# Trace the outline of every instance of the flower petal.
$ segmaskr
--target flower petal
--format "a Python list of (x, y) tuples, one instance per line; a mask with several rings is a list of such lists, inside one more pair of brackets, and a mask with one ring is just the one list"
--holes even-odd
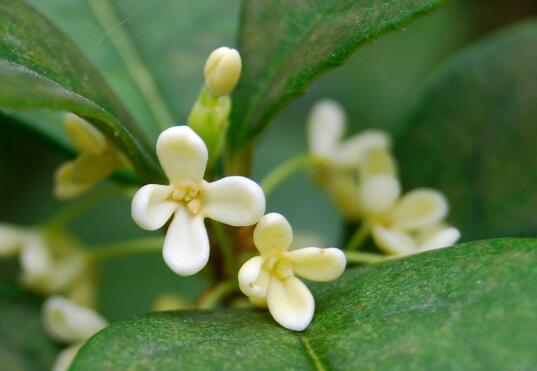
[(269, 213), (262, 217), (254, 230), (253, 237), (255, 245), (262, 255), (271, 255), (274, 251), (278, 251), (282, 252), (288, 249), (292, 242), (293, 236), (292, 229), (289, 223), (281, 214), (275, 213)]
[(70, 161), (63, 164), (56, 170), (54, 178), (54, 195), (59, 199), (63, 200), (75, 197), (89, 189), (94, 183), (77, 183), (73, 181), (75, 170), (75, 161)]
[(265, 198), (264, 193), (260, 186), (255, 182), (245, 177), (239, 176), (229, 176), (211, 183), (207, 182), (203, 182), (204, 186), (202, 193), (203, 197), (203, 212), (205, 216), (228, 225), (237, 226), (246, 226), (254, 224), (262, 217), (265, 211)]
[(169, 219), (178, 206), (176, 202), (167, 199), (173, 189), (169, 186), (149, 184), (144, 186), (137, 191), (133, 198), (131, 205), (131, 215), (136, 224), (142, 228), (148, 230), (155, 230), (161, 228)]
[(0, 223), (0, 257), (4, 257), (11, 256), (17, 253), (23, 245), (24, 239), (23, 231), (15, 226), (8, 224), (4, 223)]
[(206, 229), (204, 223), (203, 216), (191, 214), (185, 207), (179, 207), (176, 212), (166, 234), (164, 243), (163, 256), (164, 260), (170, 269), (179, 275), (186, 276), (195, 274), (203, 268), (207, 263), (209, 256), (209, 242)]
[(63, 349), (58, 353), (56, 357), (53, 365), (50, 371), (67, 371), (83, 344), (83, 342), (77, 342), (75, 344)]
[(411, 254), (415, 253), (417, 249), (416, 242), (413, 238), (404, 232), (393, 229), (389, 229), (378, 226), (372, 228), (372, 236), (377, 246), (382, 250), (391, 255), (399, 256)]
[(416, 189), (403, 196), (397, 203), (391, 215), (392, 221), (394, 227), (406, 230), (415, 230), (435, 225), (445, 218), (448, 212), (448, 203), (444, 195), (438, 191), (427, 189)]
[(65, 117), (64, 124), (68, 135), (73, 145), (81, 152), (85, 152), (97, 154), (103, 151), (107, 145), (106, 137), (96, 128), (86, 120), (72, 113), (68, 113)]
[(264, 258), (260, 256), (256, 256), (245, 262), (240, 269), (238, 275), (239, 287), (244, 294), (250, 298), (258, 298), (266, 296), (269, 280), (269, 275), (267, 271), (263, 269)]
[(326, 99), (318, 102), (314, 105), (311, 111), (308, 122), (308, 135), (309, 147), (311, 152), (322, 157), (328, 157), (335, 149), (344, 132), (346, 121), (345, 113), (342, 107), (336, 101)]
[(307, 328), (311, 322), (314, 313), (315, 305), (313, 297), (306, 285), (296, 277), (292, 277), (282, 280), (272, 277), (270, 281), (267, 296), (267, 302), (269, 310), (275, 321), (287, 329), (295, 331), (301, 331)]
[(208, 159), (208, 152), (207, 147), (203, 141), (192, 129), (187, 126), (174, 126), (163, 131), (160, 135), (157, 141), (157, 154), (160, 162), (168, 178), (172, 184), (181, 185), (182, 182), (189, 181), (196, 183), (200, 183), (203, 177)]
[(346, 259), (345, 255), (340, 249), (334, 248), (327, 248), (307, 247), (288, 252), (285, 256), (293, 265), (293, 272), (297, 275), (310, 280), (317, 281), (325, 281), (334, 280), (342, 274), (346, 265)]
[(361, 184), (360, 193), (360, 198), (361, 208), (364, 214), (369, 215), (379, 215), (387, 212), (396, 202), (400, 194), (400, 184), (398, 180), (395, 176), (386, 174), (380, 174), (368, 178)]
[(366, 178), (381, 174), (396, 175), (397, 169), (396, 163), (387, 146), (383, 147), (379, 146), (379, 147), (370, 148), (365, 154), (363, 159), (360, 163), (359, 170), (360, 168), (360, 175), (362, 178)]
[(355, 135), (338, 146), (331, 157), (332, 161), (335, 166), (346, 168), (358, 166), (368, 151), (373, 148), (384, 148), (389, 146), (390, 142), (389, 136), (386, 132), (378, 130), (368, 130)]
[(49, 277), (53, 267), (52, 258), (46, 245), (40, 236), (27, 236), (24, 246), (19, 256), (19, 258), (21, 269), (21, 280), (23, 284), (29, 287), (34, 287), (41, 286), (45, 280)]
[(80, 306), (67, 299), (60, 296), (54, 296), (47, 299), (43, 306), (42, 319), (45, 331), (54, 339), (65, 343), (71, 343), (80, 341), (84, 341), (100, 330), (108, 325), (107, 321), (96, 312), (89, 308)]
[(419, 251), (427, 251), (447, 247), (454, 245), (460, 237), (461, 235), (460, 231), (454, 227), (441, 227), (428, 235), (419, 246)]

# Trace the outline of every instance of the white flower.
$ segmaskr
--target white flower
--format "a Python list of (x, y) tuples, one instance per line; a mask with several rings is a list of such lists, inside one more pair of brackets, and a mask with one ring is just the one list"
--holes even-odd
[(205, 83), (210, 92), (215, 96), (225, 96), (229, 95), (236, 85), (240, 77), (242, 65), (240, 55), (237, 50), (224, 47), (220, 47), (212, 52), (209, 56), (204, 67)]
[(261, 255), (251, 258), (241, 268), (238, 276), (240, 289), (255, 304), (259, 306), (267, 305), (272, 316), (279, 324), (290, 330), (301, 331), (308, 327), (312, 319), (315, 306), (313, 297), (306, 285), (294, 275), (315, 281), (326, 281), (335, 279), (343, 273), (346, 263), (345, 253), (336, 248), (325, 248), (309, 247), (288, 251), (293, 239), (293, 235), (291, 227), (287, 221), (281, 214), (271, 213), (264, 216), (259, 222), (254, 231), (254, 242)]
[(122, 156), (113, 144), (98, 130), (88, 122), (74, 114), (70, 113), (66, 115), (64, 124), (68, 135), (73, 145), (80, 153), (76, 159), (63, 164), (56, 170), (54, 192), (56, 196), (61, 199), (66, 199), (74, 197), (84, 192), (93, 186), (99, 181), (112, 174), (123, 162)]
[(412, 254), (424, 251), (453, 245), (460, 238), (460, 232), (455, 228), (443, 224), (448, 212), (448, 202), (443, 194), (435, 190), (422, 188), (414, 190), (400, 197), (400, 185), (398, 180), (394, 175), (381, 173), (365, 179), (360, 188), (361, 203), (364, 214), (364, 222), (372, 228), (372, 236), (377, 246), (389, 254), (398, 256)]
[(173, 215), (173, 220), (168, 228), (164, 242), (163, 255), (166, 264), (179, 275), (191, 275), (196, 273), (206, 265), (209, 255), (209, 242), (203, 218), (208, 217), (217, 221), (234, 226), (245, 226), (255, 224), (265, 212), (265, 198), (262, 189), (252, 180), (239, 176), (226, 177), (211, 183), (204, 181), (203, 177), (208, 157), (207, 147), (198, 135), (187, 126), (177, 126), (165, 130), (159, 137), (157, 143), (157, 156), (170, 182), (170, 185), (146, 185), (137, 192), (132, 201), (132, 218), (142, 229), (155, 230), (161, 228)]
[(18, 253), (20, 269), (19, 279), (24, 286), (45, 295), (59, 293), (61, 292), (73, 298), (78, 302), (90, 305), (94, 300), (94, 287), (95, 281), (91, 274), (86, 254), (79, 248), (78, 242), (68, 235), (58, 232), (28, 228), (24, 228), (8, 224), (0, 224), (0, 256), (9, 253), (13, 255)]
[(308, 123), (308, 139), (310, 152), (314, 155), (317, 160), (314, 170), (314, 178), (316, 182), (325, 188), (337, 208), (344, 215), (346, 219), (355, 220), (360, 217), (360, 202), (357, 190), (358, 186), (357, 171), (359, 166), (368, 152), (376, 148), (387, 149), (390, 145), (390, 139), (388, 133), (377, 130), (368, 130), (353, 136), (347, 140), (342, 141), (346, 125), (346, 116), (344, 110), (337, 102), (330, 100), (322, 100), (315, 104), (311, 111)]
[(45, 331), (50, 337), (57, 341), (71, 345), (61, 351), (57, 356), (52, 369), (54, 371), (61, 371), (68, 370), (78, 351), (85, 341), (97, 332), (108, 325), (107, 321), (95, 311), (89, 308), (77, 305), (75, 303), (60, 296), (54, 296), (47, 299), (43, 305), (42, 314), (42, 320)]

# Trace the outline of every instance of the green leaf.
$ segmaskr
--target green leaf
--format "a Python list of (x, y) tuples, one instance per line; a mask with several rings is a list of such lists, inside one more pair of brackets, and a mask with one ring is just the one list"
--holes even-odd
[(0, 355), (2, 370), (40, 370), (50, 369), (58, 349), (45, 335), (42, 330), (40, 316), (41, 300), (34, 296), (25, 293), (0, 280)]
[(20, 0), (0, 0), (0, 108), (22, 111), (26, 110), (45, 109), (73, 112), (88, 119), (113, 140), (132, 161), (141, 176), (148, 179), (158, 179), (162, 174), (155, 157), (154, 152), (136, 123), (123, 107), (102, 78), (90, 63), (62, 33), (43, 16)]
[(533, 165), (535, 161), (537, 134), (537, 19), (514, 26), (477, 43), (463, 52), (441, 68), (425, 88), (411, 114), (407, 119), (396, 149), (405, 186), (411, 187), (424, 186), (437, 188), (446, 193), (451, 205), (451, 220), (462, 232), (463, 237), (468, 240), (504, 236), (534, 236), (537, 231), (537, 193), (534, 188), (537, 183), (537, 168)]
[(304, 92), (314, 79), (324, 72), (340, 65), (360, 46), (385, 33), (399, 29), (419, 16), (429, 12), (444, 4), (446, 0), (361, 0), (357, 1), (341, 0), (319, 0), (306, 2), (299, 0), (257, 0), (253, 1), (243, 1), (239, 39), (239, 47), (243, 60), (243, 75), (233, 96), (234, 102), (230, 131), (230, 142), (235, 149), (259, 134), (266, 126), (273, 116), (293, 99)]
[(316, 370), (396, 369), (415, 370), (531, 369), (536, 362), (537, 326), (537, 240), (506, 239), (475, 242), (370, 266), (350, 269), (336, 282), (314, 285), (317, 307), (314, 322), (308, 330), (302, 333), (287, 331), (274, 323), (267, 312), (258, 310), (189, 311), (154, 313), (116, 322), (90, 339), (79, 353), (71, 370), (166, 369), (273, 370), (277, 369)]

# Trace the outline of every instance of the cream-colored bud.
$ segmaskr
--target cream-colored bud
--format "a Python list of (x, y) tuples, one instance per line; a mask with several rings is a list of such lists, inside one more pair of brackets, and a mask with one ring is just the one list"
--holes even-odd
[(237, 50), (224, 47), (220, 47), (212, 52), (208, 58), (204, 68), (205, 82), (208, 89), (215, 96), (224, 96), (229, 95), (236, 85), (239, 80), (242, 66), (240, 54)]

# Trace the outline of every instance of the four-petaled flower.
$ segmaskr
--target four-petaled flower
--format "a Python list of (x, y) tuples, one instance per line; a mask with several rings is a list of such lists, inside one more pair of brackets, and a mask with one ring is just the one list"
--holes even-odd
[(356, 171), (364, 156), (370, 149), (379, 148), (387, 148), (391, 145), (388, 133), (378, 130), (368, 130), (353, 136), (343, 141), (342, 140), (346, 126), (346, 116), (344, 110), (337, 102), (326, 99), (315, 104), (311, 111), (308, 122), (308, 136), (309, 150), (316, 160), (316, 165), (314, 169), (314, 179), (318, 184), (326, 189), (336, 206), (344, 215), (348, 219), (355, 220), (360, 217), (360, 205), (356, 190), (357, 186), (356, 177)]
[(209, 242), (203, 218), (208, 217), (217, 221), (234, 226), (248, 226), (256, 223), (265, 212), (265, 196), (258, 184), (247, 178), (239, 176), (226, 177), (211, 183), (203, 180), (208, 156), (207, 147), (200, 137), (187, 126), (176, 126), (163, 131), (157, 141), (157, 156), (170, 182), (170, 185), (144, 185), (135, 195), (132, 202), (132, 218), (142, 229), (153, 230), (161, 228), (173, 216), (173, 220), (168, 228), (164, 242), (163, 255), (166, 264), (179, 275), (191, 275), (197, 273), (206, 265), (209, 255)]
[(314, 281), (326, 281), (335, 279), (341, 275), (345, 268), (346, 260), (344, 253), (336, 248), (325, 248), (309, 247), (288, 251), (293, 239), (293, 235), (291, 227), (287, 221), (281, 214), (271, 213), (264, 216), (259, 222), (254, 231), (254, 242), (261, 255), (252, 258), (243, 265), (239, 272), (239, 285), (241, 290), (255, 304), (259, 306), (267, 305), (272, 316), (279, 324), (290, 330), (301, 331), (308, 327), (313, 317), (315, 305), (313, 297), (306, 285), (299, 279), (295, 275)]
[(388, 152), (377, 149), (369, 152), (361, 166), (359, 196), (363, 221), (367, 225), (371, 227), (373, 238), (377, 246), (389, 254), (397, 256), (412, 254), (453, 245), (460, 237), (459, 229), (443, 224), (448, 212), (448, 203), (444, 195), (436, 190), (424, 188), (416, 189), (401, 196), (401, 189), (399, 181), (396, 175), (392, 159)]

